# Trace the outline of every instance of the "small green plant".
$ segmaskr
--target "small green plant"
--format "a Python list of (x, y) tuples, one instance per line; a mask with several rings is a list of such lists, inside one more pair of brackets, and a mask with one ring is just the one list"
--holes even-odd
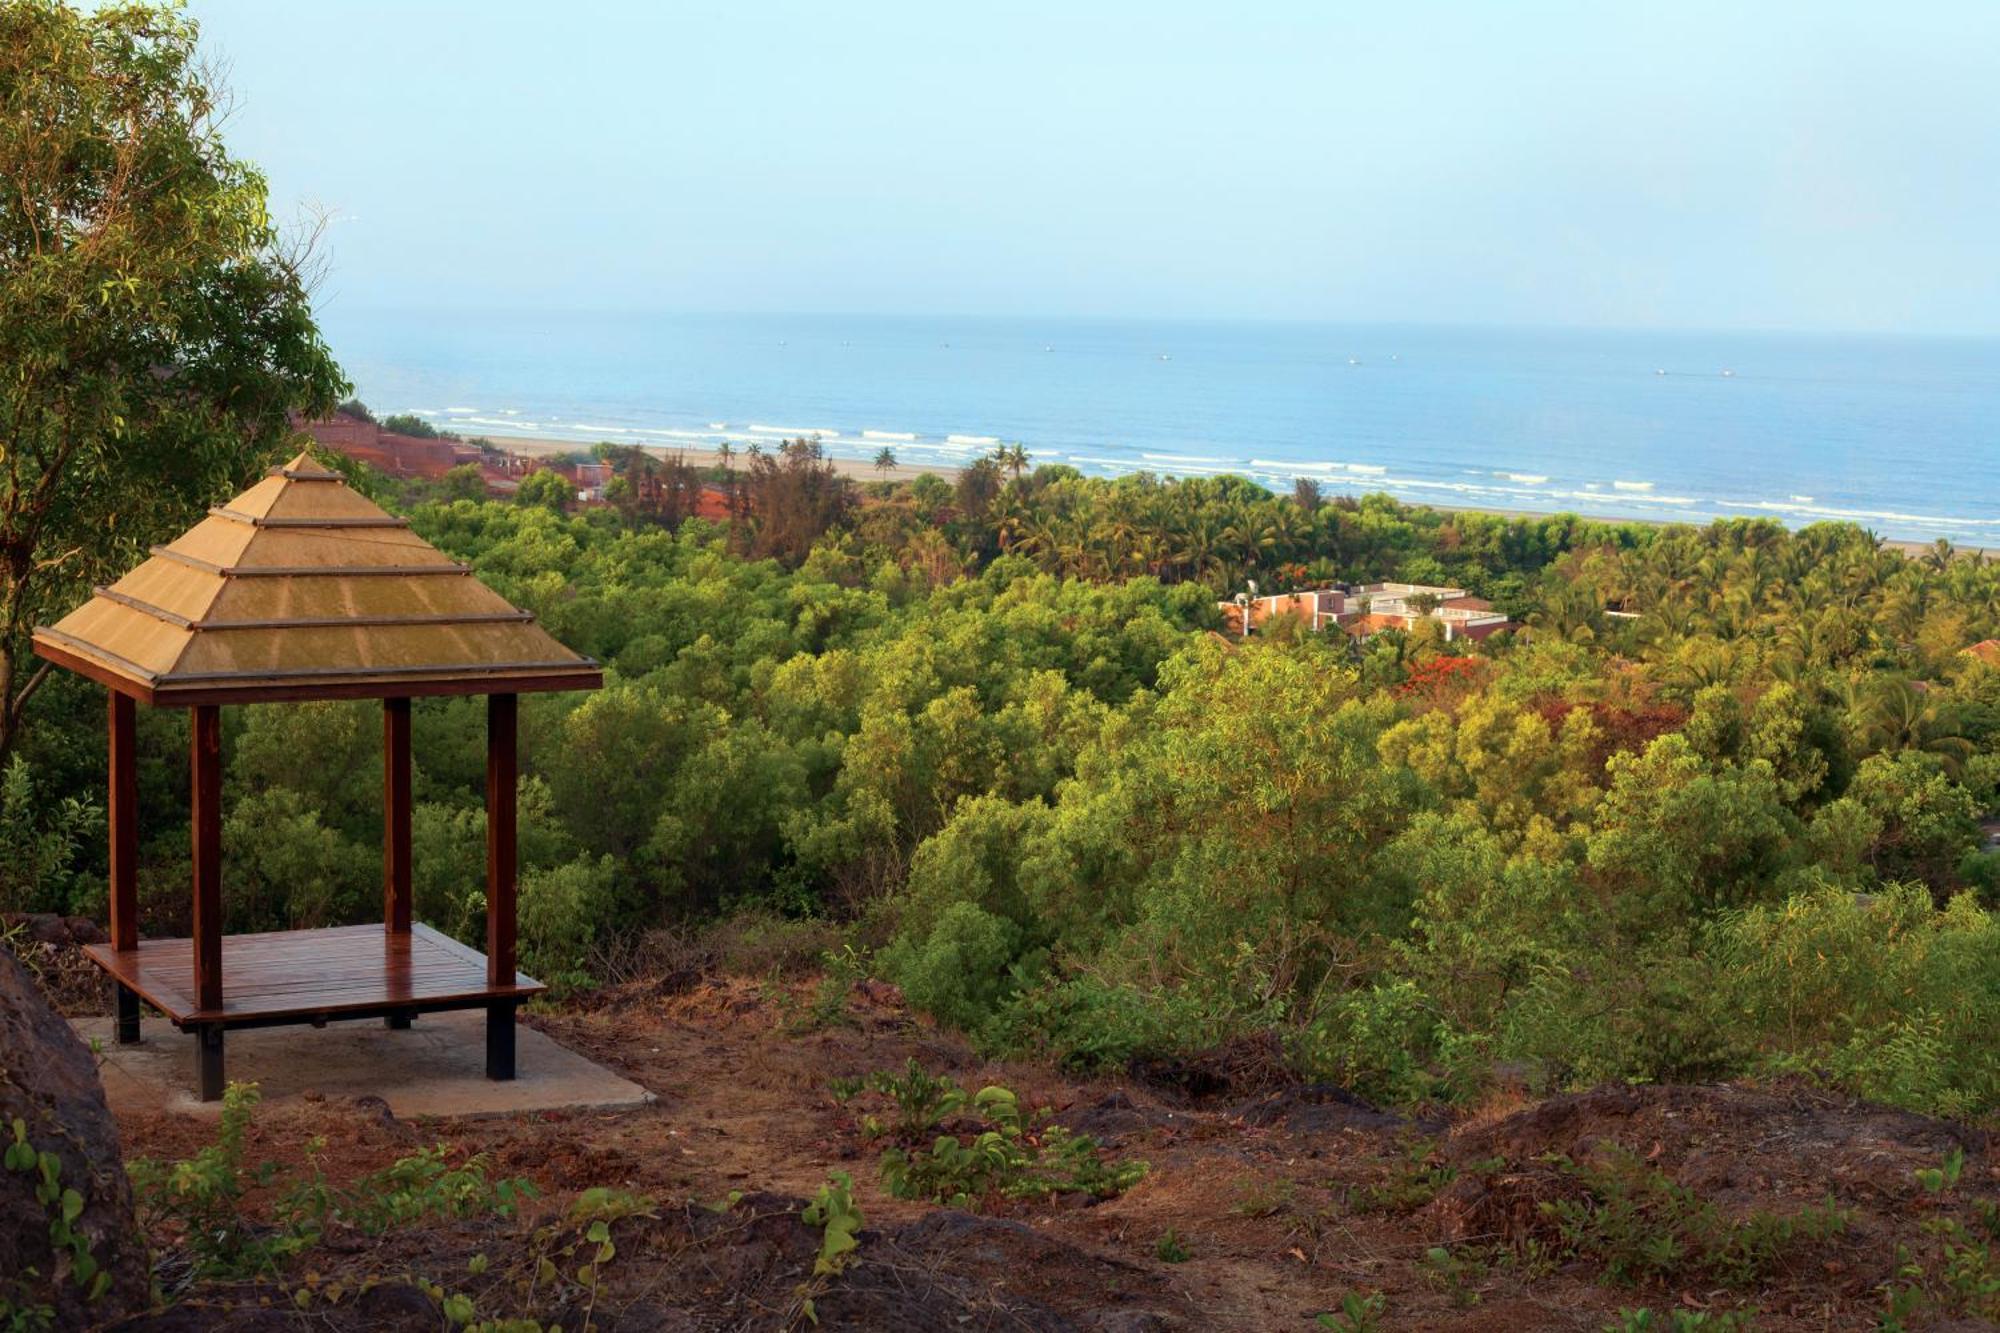
[(802, 1223), (822, 1230), (822, 1240), (810, 1280), (799, 1288), (793, 1323), (801, 1318), (815, 1325), (819, 1322), (814, 1301), (829, 1282), (843, 1273), (854, 1260), (859, 1246), (859, 1234), (866, 1220), (852, 1197), (852, 1178), (844, 1172), (833, 1172), (801, 1214)]
[[(1046, 1110), (1029, 1117), (1011, 1089), (988, 1085), (971, 1098), (951, 1079), (931, 1076), (913, 1059), (900, 1074), (884, 1071), (860, 1080), (842, 1080), (833, 1087), (835, 1099), (847, 1103), (866, 1091), (888, 1099), (895, 1107), (895, 1121), (887, 1125), (870, 1114), (860, 1119), (864, 1136), (892, 1138), (878, 1165), (885, 1186), (895, 1198), (924, 1199), (961, 1207), (974, 1207), (982, 1197), (997, 1193), (1018, 1199), (1080, 1192), (1104, 1199), (1123, 1193), (1146, 1174), (1143, 1161), (1107, 1159), (1094, 1139), (1054, 1125), (1038, 1132), (1032, 1127), (1044, 1119)], [(969, 1139), (961, 1132), (932, 1133), (956, 1115), (975, 1127)]]
[(1011, 1185), (1027, 1168), (1031, 1159), (1016, 1139), (996, 1130), (987, 1130), (967, 1143), (952, 1135), (938, 1135), (931, 1147), (906, 1150), (895, 1146), (884, 1151), (878, 1167), (884, 1184), (894, 1198), (925, 1199), (955, 1207), (971, 1207), (983, 1196)]
[(848, 1023), (847, 1004), (855, 985), (868, 977), (870, 964), (868, 954), (848, 944), (821, 954), (823, 974), (806, 1006), (787, 1023), (788, 1030), (797, 1033), (817, 1031)]
[(248, 1189), (268, 1185), (277, 1172), (275, 1162), (247, 1170), (244, 1161), (247, 1134), (260, 1093), (256, 1083), (231, 1083), (226, 1087), (216, 1140), (190, 1159), (169, 1165), (150, 1159), (136, 1159), (128, 1167), (141, 1208), (157, 1220), (177, 1222), (184, 1233), (198, 1272), (207, 1276), (238, 1277), (266, 1271), (307, 1243), (307, 1237), (292, 1229), (275, 1233), (250, 1223), (242, 1213), (241, 1200)]
[(1322, 1327), (1344, 1333), (1377, 1333), (1387, 1306), (1386, 1296), (1379, 1292), (1366, 1295), (1356, 1292), (1348, 1292), (1342, 1296), (1339, 1311), (1320, 1313), (1315, 1321)]
[(1486, 1275), (1487, 1265), (1473, 1254), (1455, 1251), (1445, 1246), (1434, 1246), (1426, 1249), (1423, 1261), (1423, 1270), (1428, 1280), (1449, 1294), (1457, 1308), (1465, 1309), (1477, 1304), (1482, 1297), (1477, 1285)]
[[(67, 1263), (70, 1280), (83, 1290), (87, 1303), (99, 1300), (110, 1285), (110, 1274), (100, 1268), (88, 1237), (74, 1227), (86, 1204), (79, 1190), (61, 1184), (61, 1159), (53, 1152), (37, 1149), (30, 1140), (26, 1120), (16, 1117), (10, 1122), (11, 1140), (0, 1155), (0, 1167), (33, 1178), (35, 1199), (46, 1215), (48, 1240), (58, 1259)], [(7, 1280), (12, 1291), (0, 1291), (0, 1317), (9, 1333), (51, 1327), (54, 1315), (53, 1307), (34, 1293), (27, 1280), (41, 1276), (31, 1268)]]
[(1154, 1251), (1155, 1257), (1162, 1262), (1173, 1264), (1183, 1263), (1191, 1259), (1191, 1253), (1177, 1230), (1170, 1227), (1160, 1235), (1155, 1244)]
[(1954, 1147), (1938, 1168), (1920, 1168), (1913, 1173), (1921, 1188), (1929, 1195), (1939, 1195), (1956, 1187), (1962, 1173), (1964, 1162), (1964, 1152), (1962, 1147)]
[(1274, 1216), (1287, 1210), (1292, 1204), (1296, 1191), (1296, 1183), (1286, 1178), (1269, 1179), (1258, 1177), (1250, 1177), (1237, 1182), (1237, 1200), (1229, 1211), (1238, 1216), (1255, 1219)]
[(913, 1144), (918, 1142), (966, 1104), (967, 1097), (963, 1089), (950, 1077), (930, 1075), (915, 1058), (911, 1058), (902, 1072), (878, 1071), (863, 1080), (863, 1088), (887, 1098), (895, 1108), (895, 1119), (885, 1124), (871, 1116), (863, 1119), (864, 1131), (875, 1137), (885, 1134), (901, 1142)]
[(1405, 1143), (1403, 1155), (1393, 1166), (1387, 1180), (1362, 1187), (1349, 1195), (1349, 1207), (1359, 1213), (1407, 1213), (1428, 1203), (1457, 1178), (1457, 1169), (1442, 1159), (1433, 1140), (1418, 1138)]
[(304, 1146), (306, 1169), (272, 1204), (272, 1226), (261, 1226), (244, 1217), (242, 1202), (247, 1191), (272, 1185), (280, 1170), (277, 1162), (246, 1166), (247, 1137), (260, 1096), (256, 1084), (231, 1084), (226, 1090), (216, 1140), (185, 1161), (169, 1165), (146, 1159), (134, 1160), (129, 1169), (141, 1207), (155, 1220), (178, 1222), (203, 1276), (238, 1277), (274, 1271), (282, 1261), (317, 1243), (331, 1228), (346, 1227), (370, 1236), (433, 1218), (514, 1217), (521, 1203), (537, 1195), (532, 1183), (522, 1178), (489, 1179), (483, 1155), (454, 1163), (444, 1145), (418, 1151), (339, 1190), (329, 1185), (321, 1161), (325, 1139), (316, 1137)]
[(1620, 1310), (1618, 1322), (1605, 1325), (1605, 1333), (1748, 1333), (1754, 1328), (1750, 1314), (1739, 1312), (1715, 1312), (1695, 1310), (1675, 1309), (1663, 1315), (1646, 1308)]
[(1563, 1252), (1598, 1263), (1609, 1280), (1629, 1284), (1674, 1282), (1685, 1276), (1701, 1276), (1735, 1288), (1751, 1285), (1769, 1271), (1797, 1241), (1821, 1242), (1845, 1231), (1850, 1216), (1831, 1202), (1784, 1217), (1760, 1210), (1739, 1221), (1726, 1218), (1716, 1206), (1621, 1150), (1602, 1165), (1580, 1166), (1558, 1158), (1555, 1165), (1585, 1186), (1585, 1197), (1543, 1203), (1542, 1212), (1556, 1223)]

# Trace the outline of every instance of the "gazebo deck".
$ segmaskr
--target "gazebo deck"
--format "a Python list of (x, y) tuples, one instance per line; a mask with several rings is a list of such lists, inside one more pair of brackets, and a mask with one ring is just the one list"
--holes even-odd
[(224, 936), (222, 940), (223, 1005), (220, 1011), (204, 1011), (195, 1000), (192, 941), (185, 939), (150, 939), (123, 953), (106, 944), (88, 945), (85, 952), (96, 964), (179, 1026), (198, 1024), (237, 1028), (464, 1008), (526, 1000), (546, 989), (542, 984), (519, 972), (510, 986), (488, 983), (486, 956), (420, 923), (403, 935), (372, 925)]

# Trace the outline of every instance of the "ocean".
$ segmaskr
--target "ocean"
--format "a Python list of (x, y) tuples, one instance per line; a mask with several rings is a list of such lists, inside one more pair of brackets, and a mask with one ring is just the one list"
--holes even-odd
[(1089, 474), (1244, 475), (1280, 491), (1307, 475), (1330, 494), (1383, 491), (1411, 502), (1701, 523), (1717, 517), (1770, 516), (1797, 527), (1821, 519), (1852, 520), (1886, 537), (2000, 547), (2000, 340), (1849, 336), (996, 318), (371, 311), (332, 309), (321, 322), (359, 394), (378, 414), (412, 411), (461, 434), (708, 448), (817, 433), (829, 455), (870, 459), (887, 446), (902, 464), (962, 465), (1004, 441)]

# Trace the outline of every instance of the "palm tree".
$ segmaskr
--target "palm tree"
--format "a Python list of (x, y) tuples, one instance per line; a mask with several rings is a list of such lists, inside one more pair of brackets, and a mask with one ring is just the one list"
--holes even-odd
[(1972, 740), (1964, 735), (1958, 718), (1918, 684), (1899, 676), (1875, 682), (1859, 699), (1861, 718), (1860, 738), (1871, 754), (1915, 751), (1937, 755), (1948, 773), (1956, 777), (1975, 748)]
[(874, 459), (874, 468), (885, 476), (896, 467), (897, 461), (893, 448), (884, 447), (879, 450)]

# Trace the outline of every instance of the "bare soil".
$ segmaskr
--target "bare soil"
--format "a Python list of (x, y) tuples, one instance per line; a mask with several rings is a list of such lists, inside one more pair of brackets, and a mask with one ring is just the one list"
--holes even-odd
[[(1076, 1079), (1042, 1064), (992, 1062), (907, 1012), (893, 987), (863, 982), (837, 1025), (801, 1032), (812, 986), (684, 976), (669, 984), (631, 984), (524, 1019), (656, 1093), (657, 1103), (628, 1111), (402, 1123), (370, 1099), (260, 1107), (249, 1157), (297, 1163), (301, 1143), (319, 1136), (334, 1181), (352, 1180), (432, 1143), (485, 1157), (493, 1174), (530, 1178), (541, 1193), (521, 1218), (421, 1224), (377, 1239), (335, 1234), (276, 1278), (247, 1284), (183, 1283), (173, 1235), (155, 1235), (156, 1265), (173, 1307), (128, 1327), (150, 1329), (435, 1329), (447, 1326), (425, 1282), (474, 1297), (483, 1319), (505, 1315), (607, 1330), (749, 1330), (808, 1326), (807, 1298), (822, 1329), (1311, 1329), (1349, 1293), (1382, 1296), (1381, 1329), (1615, 1329), (1622, 1309), (1752, 1311), (1758, 1330), (1878, 1328), (1901, 1245), (1932, 1255), (1936, 1222), (2000, 1199), (1993, 1146), (1982, 1130), (1848, 1101), (1799, 1084), (1612, 1088), (1536, 1101), (1514, 1092), (1468, 1114), (1415, 1120), (1377, 1109), (1335, 1087), (1299, 1087), (1255, 1048), (1117, 1077)], [(829, 1094), (832, 1080), (900, 1067), (911, 1058), (971, 1089), (997, 1083), (1150, 1170), (1123, 1196), (1100, 1202), (1075, 1194), (1032, 1203), (992, 1197), (971, 1212), (897, 1200), (885, 1193), (853, 1110)], [(1832, 1204), (1848, 1213), (1843, 1235), (1789, 1248), (1755, 1286), (1615, 1285), (1592, 1259), (1561, 1253), (1547, 1203), (1582, 1194), (1573, 1168), (1624, 1154), (1691, 1190), (1732, 1219)], [(621, 1220), (588, 1311), (576, 1284), (533, 1281), (572, 1199), (593, 1186), (637, 1191), (654, 1201), (653, 1216)], [(798, 1214), (832, 1170), (850, 1173), (867, 1222), (854, 1263), (835, 1278), (812, 1278), (820, 1237)], [(124, 1118), (127, 1155), (185, 1159), (209, 1141), (213, 1125), (164, 1114)], [(1956, 1151), (1965, 1155), (1959, 1183), (1940, 1198), (1915, 1178)], [(1908, 1327), (1985, 1327), (1936, 1301)]]

